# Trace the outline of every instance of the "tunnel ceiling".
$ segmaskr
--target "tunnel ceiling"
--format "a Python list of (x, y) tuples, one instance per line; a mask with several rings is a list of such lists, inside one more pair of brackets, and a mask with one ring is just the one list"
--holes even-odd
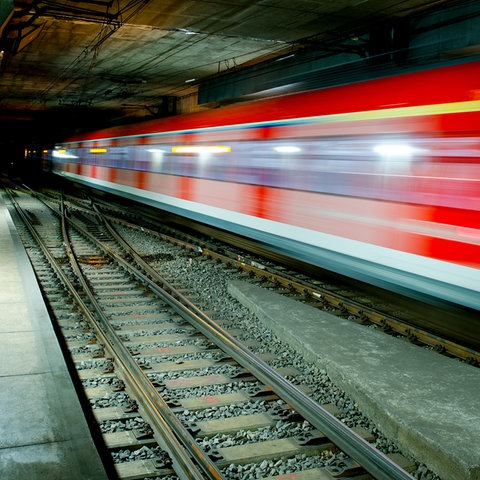
[(197, 110), (198, 88), (204, 82), (266, 62), (287, 57), (293, 53), (310, 51), (345, 52), (367, 55), (373, 46), (362, 41), (387, 25), (409, 21), (427, 13), (458, 2), (445, 1), (397, 0), (210, 0), (2, 0), (0, 10), (1, 29), (0, 114), (2, 135), (30, 135), (35, 131), (67, 130), (71, 128), (90, 128), (131, 119), (165, 115), (175, 113), (178, 100), (182, 100), (182, 111)]

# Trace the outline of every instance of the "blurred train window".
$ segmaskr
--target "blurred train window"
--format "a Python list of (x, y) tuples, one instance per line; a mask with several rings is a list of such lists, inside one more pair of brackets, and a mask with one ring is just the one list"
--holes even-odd
[(274, 187), (377, 199), (478, 209), (478, 199), (480, 195), (480, 139), (474, 136), (454, 137), (444, 137), (393, 135), (361, 135), (344, 137), (298, 138), (227, 142), (228, 152), (217, 152), (204, 148), (179, 151), (173, 151), (174, 145), (165, 143), (111, 147), (101, 153), (92, 153), (91, 148), (72, 145), (67, 151), (70, 158), (59, 152), (54, 160), (59, 162), (82, 163), (142, 170), (163, 174), (189, 176), (221, 181), (264, 185)]
[(149, 153), (145, 147), (141, 145), (134, 146), (128, 147), (132, 153), (130, 154), (133, 155), (135, 159), (136, 165), (138, 169), (143, 171), (150, 170)]
[(78, 148), (74, 150), (75, 154), (75, 155), (79, 158), (73, 161), (76, 163), (86, 163), (86, 157), (87, 157), (85, 148)]

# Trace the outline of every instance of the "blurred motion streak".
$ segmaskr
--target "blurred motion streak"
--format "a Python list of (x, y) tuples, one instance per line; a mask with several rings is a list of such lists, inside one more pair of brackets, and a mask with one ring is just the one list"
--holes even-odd
[[(422, 294), (480, 310), (480, 101), (471, 95), (480, 88), (480, 62), (470, 62), (363, 82), (245, 103), (193, 114), (93, 132), (68, 139), (49, 155), (57, 174), (259, 240), (288, 255), (362, 280), (413, 295)], [(90, 154), (102, 150), (102, 155)]]

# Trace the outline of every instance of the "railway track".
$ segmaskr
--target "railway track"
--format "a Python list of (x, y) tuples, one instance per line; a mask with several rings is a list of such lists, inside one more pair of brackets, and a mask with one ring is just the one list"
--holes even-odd
[[(276, 288), (278, 292), (345, 319), (380, 329), (389, 334), (399, 336), (412, 343), (430, 348), (442, 354), (459, 359), (473, 366), (480, 366), (480, 351), (466, 344), (447, 338), (443, 335), (435, 332), (433, 328), (426, 329), (419, 325), (419, 319), (408, 310), (390, 306), (383, 301), (351, 289), (318, 281), (313, 278), (265, 259), (248, 254), (222, 242), (218, 245), (210, 239), (178, 231), (151, 217), (142, 208), (139, 214), (132, 213), (131, 209), (122, 209), (105, 202), (102, 206), (110, 221), (136, 229), (141, 228), (152, 236), (182, 247), (191, 252), (193, 256), (201, 254), (202, 257), (209, 258), (243, 272), (268, 284), (270, 288)], [(73, 199), (78, 208), (88, 208), (88, 201), (80, 204), (78, 198)]]
[[(189, 292), (178, 290), (174, 279), (162, 277), (118, 233), (111, 221), (96, 208), (90, 211), (84, 206), (66, 207), (65, 202), (44, 202), (21, 191), (10, 196), (26, 228), (21, 233), (43, 290), (78, 372), (78, 376), (103, 434), (103, 441), (115, 462), (115, 472), (121, 478), (249, 478), (240, 472), (248, 467), (264, 473), (264, 478), (297, 472), (295, 478), (411, 479), (408, 469), (415, 467), (401, 456), (389, 457), (372, 446), (375, 437), (362, 428), (350, 429), (338, 418), (335, 406), (316, 403), (306, 391), (287, 380), (299, 373), (292, 369), (272, 368), (267, 354), (259, 357), (195, 305)], [(269, 441), (257, 433), (269, 430)], [(292, 466), (291, 459), (303, 459)], [(64, 300), (66, 290), (70, 302)]]

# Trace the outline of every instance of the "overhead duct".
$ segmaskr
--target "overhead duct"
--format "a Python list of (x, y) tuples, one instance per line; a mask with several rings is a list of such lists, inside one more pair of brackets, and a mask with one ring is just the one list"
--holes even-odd
[(476, 56), (480, 57), (480, 4), (468, 2), (410, 19), (402, 19), (375, 26), (364, 34), (313, 45), (255, 65), (230, 70), (209, 78), (199, 83), (198, 104), (227, 103), (247, 99), (322, 88), (403, 73), (460, 61), (467, 56), (472, 59)]

